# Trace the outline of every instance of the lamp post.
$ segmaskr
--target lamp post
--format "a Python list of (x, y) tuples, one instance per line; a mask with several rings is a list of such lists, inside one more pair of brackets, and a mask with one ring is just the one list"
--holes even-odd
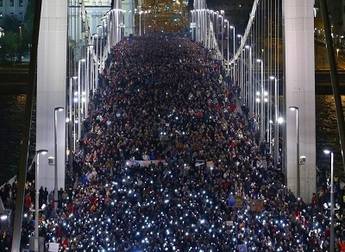
[(239, 34), (238, 33), (237, 37), (239, 40), (240, 45), (242, 42), (243, 35)]
[[(240, 87), (241, 85), (240, 81), (241, 83), (242, 81), (242, 73), (241, 75), (242, 71), (241, 73), (242, 69), (241, 71), (242, 67), (242, 55), (243, 51), (239, 52), (242, 53), (238, 56), (240, 56), (238, 64), (238, 77), (237, 82), (238, 80)], [(240, 45), (241, 44), (242, 36), (241, 34), (238, 34), (237, 37), (240, 41)]]
[(240, 96), (241, 102), (243, 101), (244, 85), (244, 77), (243, 79), (244, 71), (244, 62), (243, 64), (244, 55), (243, 55), (245, 51), (243, 50), (242, 49), (240, 56), (239, 69), (240, 67), (239, 75), (240, 73), (239, 81), (240, 79), (240, 90), (241, 88)]
[(55, 212), (57, 208), (58, 196), (58, 168), (57, 145), (57, 113), (60, 112), (64, 111), (64, 108), (62, 107), (58, 107), (54, 108), (54, 205), (53, 203)]
[[(269, 94), (268, 88), (265, 87), (264, 96), (264, 102), (265, 120), (265, 126), (266, 142), (268, 143), (269, 147), (269, 152), (271, 155), (271, 120), (269, 110), (271, 100), (270, 97), (270, 92)], [(266, 87), (265, 83), (264, 84)]]
[(334, 214), (335, 210), (334, 205), (334, 154), (332, 151), (328, 150), (324, 150), (324, 152), (326, 155), (330, 155), (330, 162), (331, 174), (330, 197), (331, 201), (330, 210), (331, 219), (330, 236), (330, 252), (334, 252), (335, 237), (334, 234)]
[[(78, 61), (78, 139), (80, 139), (81, 135), (81, 119), (82, 101), (82, 94), (81, 81), (82, 81), (81, 74), (82, 76), (81, 69), (81, 64), (86, 62), (86, 59), (82, 59)], [(84, 77), (83, 80), (84, 82)]]
[(221, 22), (221, 26), (222, 40), (221, 48), (222, 52), (222, 57), (224, 54), (224, 10), (222, 10), (220, 11), (221, 15), (220, 13)]
[(270, 80), (274, 80), (274, 108), (275, 106), (274, 112), (275, 110), (274, 123), (274, 163), (276, 168), (278, 167), (278, 163), (279, 147), (279, 118), (278, 120), (279, 112), (279, 103), (278, 96), (279, 98), (278, 89), (278, 79), (274, 76), (270, 76)]
[[(213, 23), (214, 25), (213, 18), (213, 14), (211, 10), (207, 9), (207, 14), (206, 18), (207, 24), (206, 23), (207, 28), (206, 26), (207, 35), (206, 33), (207, 39), (207, 48), (209, 49), (213, 49), (212, 42), (211, 29), (214, 29), (213, 28)], [(212, 28), (211, 28), (211, 24), (212, 24)]]
[(138, 11), (139, 15), (139, 36), (143, 35), (142, 34), (142, 17), (141, 16), (143, 12), (141, 9), (141, 6), (139, 6), (139, 13)]
[[(99, 61), (101, 62), (103, 58), (104, 46), (103, 48), (104, 40), (104, 26), (100, 25), (98, 25), (96, 31), (97, 45), (98, 53), (97, 57), (99, 57)], [(88, 51), (90, 46), (90, 45), (88, 45), (87, 48)]]
[[(146, 11), (142, 11), (143, 16), (142, 21), (143, 24), (142, 25), (143, 27), (141, 29), (144, 36), (146, 33), (146, 19), (148, 15), (150, 12), (149, 10), (144, 10)], [(123, 12), (121, 11), (120, 11), (121, 13)]]
[(203, 41), (204, 47), (208, 48), (208, 33), (209, 33), (208, 31), (209, 27), (208, 25), (207, 10), (205, 9), (202, 10), (202, 16), (201, 14), (202, 20), (202, 25)]
[(78, 124), (78, 121), (76, 116), (78, 112), (77, 108), (78, 100), (78, 92), (76, 91), (74, 92), (73, 103), (73, 117), (72, 121), (73, 125), (73, 150), (75, 151), (76, 149), (77, 129), (76, 125)]
[(261, 101), (260, 106), (260, 142), (263, 142), (264, 138), (264, 118), (265, 114), (264, 107), (264, 75), (263, 64), (263, 60), (259, 59), (257, 59), (257, 63), (259, 63), (261, 68), (261, 89), (260, 96), (261, 94), (260, 103)]
[(195, 41), (194, 31), (195, 19), (195, 10), (191, 10), (191, 21), (192, 19), (191, 23), (191, 27), (190, 25), (191, 32), (192, 40)]
[(216, 11), (212, 14), (214, 14), (215, 29), (214, 32), (216, 37), (216, 41), (218, 38), (218, 34), (219, 30), (218, 25), (219, 25), (218, 23), (218, 19), (219, 11)]
[[(90, 74), (92, 58), (93, 54), (93, 45), (88, 45), (87, 50), (86, 70), (85, 77), (86, 77), (84, 83), (85, 81), (85, 94), (86, 92), (85, 101), (85, 115), (87, 118), (88, 114), (88, 108), (89, 100), (90, 88), (92, 91), (92, 83), (90, 80), (91, 74)], [(101, 55), (100, 59), (101, 69), (103, 66), (103, 54), (104, 50), (103, 43), (102, 41), (101, 48)], [(91, 86), (90, 84), (91, 82)]]
[(294, 112), (295, 112), (296, 118), (296, 151), (297, 155), (296, 155), (297, 181), (297, 197), (300, 197), (300, 164), (299, 160), (300, 156), (300, 145), (299, 140), (300, 142), (299, 135), (300, 132), (299, 127), (299, 107), (295, 106), (289, 106), (289, 109)]
[(229, 74), (230, 68), (230, 64), (229, 66), (230, 62), (230, 31), (229, 22), (226, 18), (225, 21), (224, 21), (226, 25), (225, 27), (227, 31), (227, 48), (226, 46), (227, 50), (227, 70)]
[(35, 156), (36, 160), (35, 179), (35, 221), (34, 240), (34, 251), (39, 251), (39, 227), (38, 223), (39, 219), (39, 158), (40, 154), (45, 155), (49, 152), (47, 151), (49, 150), (41, 149), (37, 151), (36, 150)]
[[(232, 55), (233, 59), (235, 57), (236, 49), (236, 30), (235, 26), (232, 26), (231, 24), (230, 28), (233, 32), (233, 57)], [(233, 64), (233, 81), (236, 82), (236, 75), (235, 73), (236, 69), (235, 62), (233, 62), (234, 66)]]
[(249, 50), (249, 86), (248, 97), (248, 101), (251, 115), (253, 113), (253, 109), (255, 96), (253, 95), (254, 93), (254, 91), (252, 79), (252, 47), (248, 45), (246, 45), (245, 49)]
[(235, 26), (232, 26), (231, 24), (230, 28), (233, 32), (233, 57), (235, 56), (236, 50), (236, 30)]

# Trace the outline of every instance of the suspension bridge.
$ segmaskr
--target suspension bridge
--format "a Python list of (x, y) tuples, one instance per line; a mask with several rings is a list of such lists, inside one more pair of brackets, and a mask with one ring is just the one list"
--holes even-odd
[[(269, 157), (264, 163), (275, 171), (284, 173), (284, 181), (276, 181), (287, 186), (279, 189), (279, 193), (292, 192), (295, 198), (311, 204), (313, 195), (316, 191), (316, 152), (315, 109), (314, 0), (254, 0), (244, 32), (240, 34), (230, 17), (222, 10), (212, 10), (208, 8), (205, 0), (195, 0), (191, 11), (187, 12), (186, 2), (178, 1), (150, 9), (151, 5), (141, 1), (112, 1), (110, 10), (90, 22), (85, 4), (73, 1), (67, 4), (73, 8), (66, 8), (67, 1), (59, 1), (42, 2), (37, 59), (36, 157), (37, 161), (43, 150), (48, 153), (47, 161), (38, 163), (40, 167), (36, 179), (36, 193), (41, 186), (53, 192), (53, 216), (58, 210), (59, 190), (69, 186), (68, 175), (75, 173), (77, 153), (86, 152), (85, 136), (90, 130), (90, 125), (95, 108), (95, 99), (107, 97), (106, 78), (113, 71), (120, 71), (119, 65), (124, 64), (120, 57), (126, 57), (129, 53), (116, 51), (126, 40), (135, 44), (141, 38), (144, 44), (153, 36), (169, 34), (178, 32), (180, 37), (186, 38), (206, 50), (212, 59), (220, 64), (222, 76), (220, 80), (230, 90), (236, 89), (236, 102), (243, 111), (247, 111), (246, 123), (253, 126), (253, 137), (257, 142), (262, 155)], [(25, 174), (18, 177), (19, 185), (12, 247), (12, 251), (19, 251), (21, 238), (21, 228), (23, 221), (23, 208), (24, 188)], [(227, 246), (243, 245), (245, 238), (235, 238), (240, 240), (226, 243)], [(284, 244), (276, 241), (276, 251), (284, 251)], [(35, 251), (38, 249), (38, 225), (35, 230)], [(208, 220), (201, 218), (195, 229), (201, 228)], [(181, 45), (191, 46), (187, 41), (175, 39)], [(308, 246), (296, 239), (294, 246)], [(217, 248), (217, 241), (213, 241), (208, 244), (213, 248)], [(123, 111), (114, 114), (121, 119)], [(283, 216), (279, 222), (290, 222)], [(249, 232), (243, 236), (247, 238), (254, 234)], [(170, 236), (171, 228), (167, 228), (166, 235)], [(259, 222), (264, 225), (265, 214)], [(213, 169), (214, 164), (208, 163), (207, 167)], [(106, 123), (109, 127), (113, 122), (109, 119)], [(164, 128), (159, 138), (164, 139)], [(142, 244), (150, 243), (143, 237)], [(132, 174), (119, 174), (129, 178)], [(170, 199), (167, 195), (164, 201), (168, 203)], [(219, 232), (226, 232), (222, 226)], [(120, 190), (128, 190), (127, 185)], [(118, 182), (114, 180), (111, 188)], [(177, 132), (184, 136), (184, 131)], [(193, 92), (189, 98), (193, 100)], [(102, 121), (102, 116), (96, 119)], [(257, 245), (250, 244), (255, 249)], [(119, 94), (124, 90), (118, 89)], [(177, 121), (180, 115), (176, 115)], [(211, 114), (208, 120), (212, 120)]]

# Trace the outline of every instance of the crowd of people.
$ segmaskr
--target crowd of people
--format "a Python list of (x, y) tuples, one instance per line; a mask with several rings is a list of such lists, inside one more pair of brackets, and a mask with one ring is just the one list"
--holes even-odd
[[(90, 102), (90, 116), (84, 123), (84, 132), (79, 151), (75, 156), (74, 168), (76, 180), (59, 193), (59, 205), (56, 214), (52, 209), (49, 193), (42, 188), (40, 194), (40, 205), (46, 205), (40, 216), (40, 234), (47, 242), (58, 242), (62, 251), (239, 251), (328, 251), (330, 226), (328, 209), (329, 191), (327, 186), (314, 196), (312, 204), (306, 204), (291, 193), (284, 184), (282, 173), (273, 168), (272, 162), (261, 155), (259, 144), (255, 139), (255, 133), (246, 119), (237, 100), (238, 88), (226, 77), (220, 62), (212, 58), (212, 54), (186, 37), (168, 34), (151, 34), (150, 36), (125, 39), (114, 47), (108, 60), (100, 86)], [(337, 245), (345, 240), (345, 224), (343, 220), (345, 205), (345, 190), (336, 186), (336, 201), (343, 207), (337, 212), (336, 231)], [(23, 240), (23, 244), (28, 244), (29, 235), (33, 236), (33, 214), (29, 212), (32, 196), (28, 193)]]

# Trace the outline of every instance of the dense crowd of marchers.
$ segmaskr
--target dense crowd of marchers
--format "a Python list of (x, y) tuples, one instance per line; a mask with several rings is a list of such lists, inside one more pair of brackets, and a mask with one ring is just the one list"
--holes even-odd
[[(327, 251), (329, 246), (329, 228), (328, 213), (323, 206), (329, 199), (328, 188), (324, 189), (314, 197), (312, 205), (307, 205), (295, 198), (283, 184), (281, 173), (273, 168), (270, 160), (264, 161), (255, 142), (253, 129), (248, 124), (236, 103), (238, 90), (226, 77), (220, 62), (213, 60), (209, 52), (187, 38), (161, 34), (138, 38), (129, 38), (121, 42), (112, 50), (99, 88), (90, 102), (90, 116), (84, 123), (84, 130), (79, 152), (75, 154), (74, 169), (68, 189), (59, 193), (59, 207), (56, 216), (52, 215), (51, 198), (45, 190), (41, 189), (40, 204), (48, 205), (42, 213), (40, 231), (46, 242), (59, 242), (61, 250), (82, 251), (282, 251)], [(28, 243), (28, 238), (33, 232), (33, 214), (24, 214), (23, 246)], [(337, 222), (337, 241), (344, 238), (344, 222)], [(33, 195), (30, 187), (26, 196), (26, 212), (31, 207)], [(338, 189), (337, 198), (345, 194)], [(7, 243), (2, 239), (2, 247)]]

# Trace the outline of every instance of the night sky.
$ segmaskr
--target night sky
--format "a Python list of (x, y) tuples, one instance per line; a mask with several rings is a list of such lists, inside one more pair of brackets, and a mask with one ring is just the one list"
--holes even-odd
[(243, 33), (247, 24), (249, 18), (249, 14), (251, 10), (253, 4), (253, 0), (207, 0), (207, 4), (208, 8), (216, 10), (224, 10), (227, 17), (232, 25), (235, 25), (239, 32)]

